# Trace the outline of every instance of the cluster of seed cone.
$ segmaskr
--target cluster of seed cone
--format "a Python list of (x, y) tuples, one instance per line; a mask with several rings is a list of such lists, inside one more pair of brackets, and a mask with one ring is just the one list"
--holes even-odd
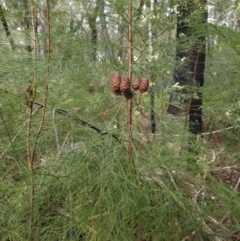
[[(123, 93), (126, 97), (130, 95), (131, 91), (131, 82), (129, 78), (128, 77), (124, 77), (122, 78), (120, 73), (119, 72), (115, 72), (112, 77), (110, 87), (112, 92), (116, 94), (120, 94)], [(146, 92), (148, 90), (149, 84), (149, 80), (150, 79), (146, 78), (141, 79), (140, 77), (136, 77), (132, 82), (132, 89), (135, 91), (139, 90), (142, 93)]]

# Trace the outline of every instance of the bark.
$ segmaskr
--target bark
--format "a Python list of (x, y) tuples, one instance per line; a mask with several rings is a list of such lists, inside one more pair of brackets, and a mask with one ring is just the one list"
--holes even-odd
[(31, 29), (30, 31), (31, 25), (31, 17), (30, 13), (29, 8), (28, 0), (23, 0), (24, 12), (24, 21), (25, 35), (26, 43), (25, 47), (27, 51), (31, 53), (32, 52), (31, 37)]
[(109, 35), (108, 31), (107, 24), (104, 11), (105, 5), (105, 1), (103, 0), (97, 0), (97, 4), (99, 13), (100, 22), (102, 29), (102, 34), (103, 40), (106, 44), (105, 45), (105, 54), (107, 58), (113, 58), (113, 51), (111, 47), (111, 44)]
[(141, 0), (137, 9), (137, 21), (140, 20), (141, 14), (142, 16), (143, 7), (145, 3), (145, 0)]
[(14, 52), (15, 46), (14, 41), (11, 34), (7, 21), (5, 16), (4, 9), (1, 3), (0, 4), (0, 15), (1, 21), (7, 37), (11, 46), (11, 47)]
[(154, 86), (151, 86), (150, 89), (150, 100), (151, 112), (150, 117), (151, 115), (151, 130), (152, 134), (154, 134), (156, 130), (155, 112), (155, 95)]
[[(40, 8), (34, 8), (33, 13), (32, 11), (33, 19), (32, 21), (33, 23), (34, 34), (40, 37), (36, 39), (38, 40), (37, 47), (38, 47), (37, 52), (39, 54), (44, 54), (44, 55), (47, 59), (48, 55), (48, 14), (47, 16), (48, 11), (47, 7), (46, 2), (43, 1)], [(55, 1), (51, 1), (49, 4), (49, 11), (51, 12), (54, 8), (56, 3)]]
[[(204, 33), (203, 29), (204, 29), (203, 25), (207, 22), (206, 0), (200, 0), (196, 1), (190, 0), (188, 1), (183, 1), (178, 6), (177, 27), (177, 31), (176, 35), (177, 39), (175, 66), (173, 78), (173, 84), (178, 82), (180, 86), (184, 87), (181, 93), (186, 95), (185, 103), (187, 101), (188, 129), (191, 134), (198, 134), (202, 132), (202, 97), (200, 89), (204, 84), (205, 55), (206, 47), (206, 37), (207, 33)], [(179, 111), (178, 107), (181, 100), (179, 93), (173, 92), (170, 97), (170, 103), (167, 112), (174, 115), (177, 115)], [(193, 148), (190, 140), (189, 145), (189, 149), (191, 152)]]
[(96, 7), (94, 11), (94, 13), (90, 14), (89, 18), (88, 16), (88, 21), (91, 31), (91, 41), (93, 50), (91, 54), (91, 56), (92, 60), (96, 61), (97, 59), (97, 26), (96, 21), (98, 9), (98, 7)]
[[(151, 114), (151, 130), (152, 134), (154, 134), (156, 130), (155, 111), (155, 96), (154, 85), (152, 85), (150, 89), (150, 96)], [(153, 28), (153, 19), (150, 19), (148, 25), (149, 44), (149, 54), (152, 55), (154, 54), (154, 49), (153, 42), (155, 34), (155, 28)], [(155, 6), (156, 2), (154, 0), (150, 0), (150, 6), (149, 6), (152, 13), (153, 14), (155, 15), (156, 14), (156, 10)], [(155, 73), (153, 66), (152, 67), (151, 76), (151, 80), (154, 81), (155, 81), (156, 78)]]
[(43, 46), (43, 50), (44, 56), (47, 56), (48, 52), (47, 51), (47, 6), (44, 4), (43, 3), (42, 10), (42, 14), (43, 18), (42, 23), (42, 32), (43, 40), (42, 38), (43, 44), (42, 42)]
[(121, 17), (119, 15), (118, 28), (118, 37), (119, 41), (118, 48), (118, 58), (119, 58), (123, 61), (125, 57), (124, 54), (124, 26), (125, 28), (123, 21), (121, 21)]

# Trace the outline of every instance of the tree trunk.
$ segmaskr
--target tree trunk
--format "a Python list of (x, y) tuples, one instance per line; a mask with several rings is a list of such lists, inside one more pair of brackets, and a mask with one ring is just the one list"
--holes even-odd
[(9, 40), (9, 42), (13, 51), (14, 51), (15, 47), (14, 41), (11, 34), (7, 21), (5, 16), (4, 9), (1, 3), (0, 4), (0, 15), (1, 21), (7, 37)]
[(91, 30), (91, 42), (93, 50), (91, 54), (91, 57), (93, 61), (96, 61), (97, 59), (97, 26), (96, 21), (98, 9), (98, 6), (97, 6), (94, 11), (94, 13), (90, 14), (90, 17), (89, 15), (88, 20), (89, 26)]
[(109, 33), (108, 34), (107, 24), (105, 16), (104, 9), (105, 4), (104, 0), (97, 0), (97, 4), (99, 12), (99, 16), (102, 29), (102, 32), (103, 40), (106, 44), (105, 45), (105, 54), (107, 58), (113, 58), (113, 51), (111, 47)]
[(122, 61), (123, 61), (125, 57), (124, 52), (124, 29), (125, 25), (124, 24), (124, 20), (123, 22), (120, 15), (118, 18), (118, 37), (119, 41), (118, 46), (118, 58)]
[(23, 28), (25, 29), (24, 34), (25, 32), (25, 46), (26, 50), (30, 53), (32, 52), (31, 33), (31, 26), (32, 28), (31, 21), (31, 15), (30, 13), (28, 0), (23, 0), (23, 4), (24, 8), (23, 10), (24, 14), (24, 24)]
[[(207, 22), (207, 12), (206, 8), (207, 0), (199, 0), (197, 1), (189, 0), (187, 1), (183, 1), (178, 5), (177, 26), (177, 34), (176, 32), (177, 40), (175, 66), (173, 78), (173, 84), (180, 83), (178, 84), (184, 88), (181, 93), (186, 95), (185, 101), (187, 101), (188, 129), (191, 134), (198, 134), (202, 132), (202, 96), (199, 87), (202, 87), (204, 83), (205, 55), (206, 45), (206, 39), (205, 37), (207, 34), (203, 25)], [(180, 94), (172, 91), (170, 98), (170, 103), (167, 112), (174, 115), (177, 115), (179, 111), (178, 107), (181, 100)], [(192, 146), (189, 142), (189, 151), (193, 150)]]
[[(155, 96), (154, 85), (152, 85), (150, 89), (150, 102), (151, 110), (150, 108), (151, 114), (150, 113), (151, 118), (151, 130), (152, 134), (154, 134), (156, 130), (155, 111)], [(153, 42), (155, 34), (155, 28), (153, 28), (153, 19), (152, 17), (149, 21), (148, 25), (149, 51), (150, 56), (153, 56), (154, 54), (154, 49)], [(150, 0), (150, 10), (154, 16), (156, 13), (155, 6), (156, 2), (154, 0)], [(155, 72), (153, 66), (151, 66), (152, 69), (150, 78), (152, 82), (155, 82), (155, 78), (156, 78)]]

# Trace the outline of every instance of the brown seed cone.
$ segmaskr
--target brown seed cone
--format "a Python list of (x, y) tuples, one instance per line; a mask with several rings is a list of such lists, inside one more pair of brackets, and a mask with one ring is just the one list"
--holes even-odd
[(120, 86), (121, 82), (121, 76), (119, 72), (115, 72), (112, 77), (110, 85), (111, 91), (116, 94), (121, 94)]
[(139, 86), (141, 82), (141, 78), (140, 77), (136, 77), (133, 81), (132, 83), (132, 87), (135, 91), (139, 89)]
[(149, 79), (147, 78), (143, 78), (139, 86), (139, 91), (142, 93), (146, 92), (148, 90), (149, 84)]
[(30, 92), (31, 90), (31, 85), (30, 84), (26, 84), (24, 88), (26, 92)]
[(94, 91), (94, 85), (93, 84), (89, 84), (88, 87), (88, 89), (89, 93), (95, 92)]
[(33, 94), (33, 91), (30, 84), (26, 84), (24, 88), (25, 90), (29, 95), (30, 96), (34, 95)]
[(130, 92), (131, 92), (131, 83), (129, 78), (127, 77), (123, 77), (123, 78), (120, 85), (120, 89), (122, 93), (126, 94)]
[(106, 112), (102, 112), (101, 115), (100, 115), (103, 120), (107, 119), (108, 118), (108, 114)]

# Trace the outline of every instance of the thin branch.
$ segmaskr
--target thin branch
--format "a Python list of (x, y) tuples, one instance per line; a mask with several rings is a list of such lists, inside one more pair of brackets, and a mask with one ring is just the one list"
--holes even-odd
[(209, 164), (210, 164), (216, 161), (217, 156), (222, 153), (225, 149), (226, 148), (222, 148), (221, 150), (216, 153), (213, 149), (212, 152), (212, 157), (211, 161), (206, 162)]
[(58, 156), (59, 154), (60, 156), (61, 152), (59, 141), (58, 132), (55, 121), (56, 112), (55, 108), (52, 112), (53, 122), (53, 128), (54, 128), (56, 143)]
[(202, 133), (203, 137), (205, 135), (209, 135), (218, 133), (228, 130), (236, 128), (239, 128), (240, 126), (232, 126), (225, 128), (225, 129), (213, 131), (204, 133)]
[[(63, 109), (56, 109), (56, 112), (63, 115), (71, 117), (71, 119), (76, 120), (74, 121), (82, 122), (80, 123), (84, 126), (86, 126), (94, 130), (100, 134), (103, 135), (105, 135), (110, 134), (106, 131), (103, 131), (97, 127), (84, 120), (83, 120), (77, 116), (71, 114), (71, 112)], [(115, 139), (120, 143), (122, 143), (122, 141), (116, 136), (118, 135), (112, 134), (112, 137)]]
[(236, 192), (239, 186), (240, 182), (240, 178), (239, 178), (237, 183), (235, 187), (234, 188), (235, 193)]
[(176, 190), (179, 190), (175, 181), (171, 173), (171, 172), (166, 169), (167, 172), (170, 178), (170, 179), (174, 186)]
[[(236, 165), (232, 165), (234, 166), (219, 167), (219, 168), (210, 169), (211, 172), (220, 171), (227, 169), (238, 168), (238, 166)], [(239, 185), (238, 183), (237, 185)]]
[(196, 236), (196, 231), (195, 230), (193, 231), (188, 235), (182, 239), (182, 241), (191, 240), (192, 240), (193, 237)]

